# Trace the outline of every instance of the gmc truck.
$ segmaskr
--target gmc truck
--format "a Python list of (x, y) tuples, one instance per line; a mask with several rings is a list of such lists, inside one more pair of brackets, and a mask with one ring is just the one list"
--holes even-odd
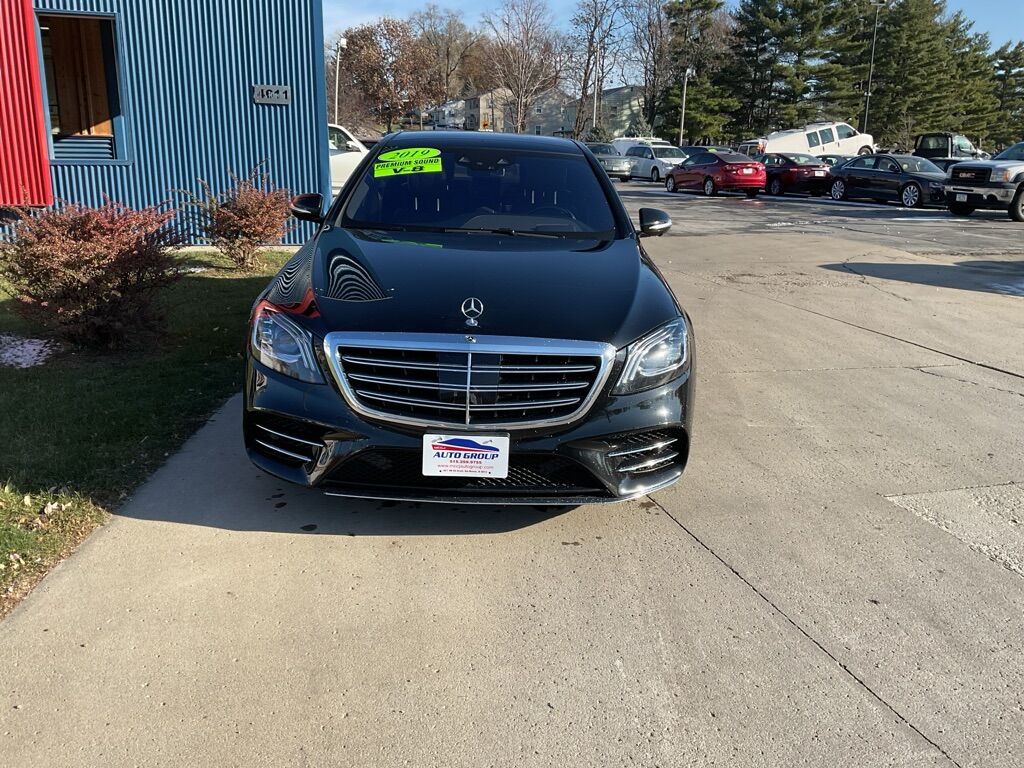
[(947, 204), (951, 213), (958, 216), (968, 216), (978, 209), (1006, 210), (1012, 220), (1024, 223), (1024, 141), (1008, 148), (989, 160), (975, 160), (958, 163), (948, 169), (944, 187)]

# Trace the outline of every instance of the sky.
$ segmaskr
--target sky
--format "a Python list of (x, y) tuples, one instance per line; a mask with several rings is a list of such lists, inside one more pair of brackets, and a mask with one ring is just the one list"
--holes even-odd
[[(975, 27), (978, 31), (990, 33), (994, 49), (1009, 40), (1024, 40), (1024, 0), (946, 0), (950, 10), (961, 10), (976, 21)], [(324, 0), (325, 34), (330, 37), (333, 32), (387, 15), (402, 18), (420, 9), (426, 4), (423, 0), (377, 0), (369, 3), (350, 0)], [(499, 6), (499, 0), (484, 2), (468, 0), (433, 0), (440, 6), (461, 11), (466, 22), (472, 24), (478, 21), (482, 12)], [(555, 0), (548, 1), (558, 21), (567, 22), (571, 16), (575, 3)]]

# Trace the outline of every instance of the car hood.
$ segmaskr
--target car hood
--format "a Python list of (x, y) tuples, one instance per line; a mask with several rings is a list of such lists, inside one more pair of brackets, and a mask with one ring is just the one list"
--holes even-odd
[[(395, 333), (465, 333), (608, 342), (619, 348), (679, 315), (679, 307), (654, 267), (641, 255), (635, 238), (599, 241), (454, 233), (448, 234), (402, 233), (332, 228), (322, 231), (311, 245), (316, 253), (310, 260), (308, 278), (318, 313), (307, 322), (315, 332), (349, 331)], [(461, 310), (464, 301), (473, 296), (484, 304), (478, 327), (469, 327)], [(302, 294), (301, 287), (295, 286), (292, 293)]]
[(965, 160), (956, 164), (957, 169), (969, 169), (973, 168), (984, 169), (992, 169), (1007, 170), (1024, 169), (1024, 160)]

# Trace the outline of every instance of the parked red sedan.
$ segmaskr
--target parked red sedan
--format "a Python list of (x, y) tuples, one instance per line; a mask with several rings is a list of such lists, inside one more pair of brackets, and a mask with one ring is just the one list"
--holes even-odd
[(763, 156), (762, 161), (766, 168), (767, 178), (766, 190), (773, 195), (783, 195), (789, 192), (805, 192), (818, 196), (826, 194), (831, 183), (829, 172), (830, 166), (820, 159), (812, 155), (799, 153), (773, 153)]
[(706, 196), (714, 196), (720, 191), (744, 191), (749, 198), (755, 198), (766, 184), (766, 173), (764, 165), (743, 154), (724, 152), (703, 152), (691, 156), (666, 174), (666, 190), (672, 192), (687, 189), (702, 190)]

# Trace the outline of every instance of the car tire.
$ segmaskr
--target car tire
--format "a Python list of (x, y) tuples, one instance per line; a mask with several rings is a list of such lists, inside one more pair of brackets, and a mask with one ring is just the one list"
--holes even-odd
[(748, 199), (754, 199), (759, 195), (760, 190), (756, 189), (746, 189), (746, 195)]
[(656, 168), (652, 168), (650, 179), (652, 182), (656, 183), (660, 182), (660, 174), (658, 168), (654, 167)]
[(674, 177), (670, 174), (666, 177), (665, 186), (667, 192), (671, 193), (675, 193), (677, 189), (676, 183)]
[(923, 192), (920, 186), (914, 182), (910, 182), (903, 187), (900, 193), (900, 200), (903, 206), (907, 208), (917, 208), (922, 207), (924, 203), (923, 196)]
[(975, 208), (967, 204), (953, 202), (948, 205), (949, 212), (955, 216), (964, 217), (969, 217), (975, 212)]
[(830, 188), (830, 195), (833, 200), (846, 200), (848, 195), (844, 180), (840, 179), (835, 179)]
[(873, 154), (873, 149), (868, 146), (863, 146), (858, 151), (858, 155), (868, 155)]
[(704, 196), (711, 197), (718, 195), (718, 191), (713, 178), (709, 177), (704, 180), (703, 187)]
[(774, 196), (780, 196), (784, 194), (783, 186), (781, 180), (777, 177), (773, 177), (769, 183), (769, 193)]
[(1024, 223), (1024, 187), (1020, 187), (1013, 199), (1009, 207), (1008, 214), (1011, 219), (1016, 222)]

